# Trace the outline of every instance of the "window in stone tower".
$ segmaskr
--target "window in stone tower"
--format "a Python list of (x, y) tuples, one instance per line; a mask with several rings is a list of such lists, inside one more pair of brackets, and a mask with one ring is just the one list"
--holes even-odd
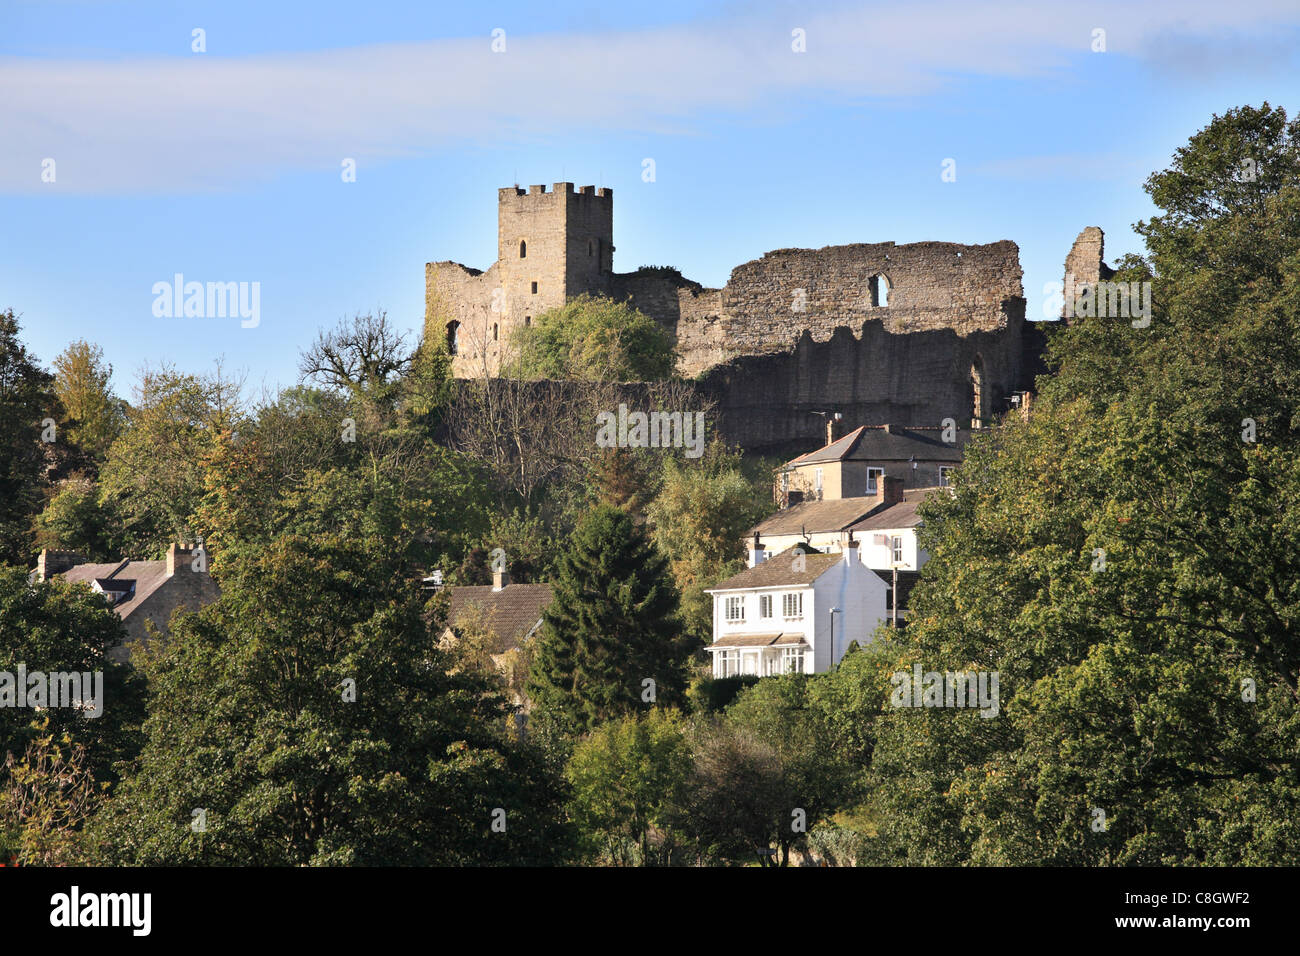
[(531, 283), (531, 290), (532, 294), (536, 294), (538, 291), (538, 283), (535, 281)]
[(525, 316), (525, 321), (524, 323), (526, 327), (531, 327), (531, 316)]
[(498, 342), (499, 332), (499, 327), (497, 323), (493, 323), (493, 340)]
[(526, 241), (522, 240), (521, 239), (519, 247), (519, 258), (526, 258)]
[(591, 240), (589, 240), (588, 245), (588, 254), (591, 258), (594, 254), (594, 242)]
[(449, 354), (454, 355), (458, 354), (458, 336), (459, 322), (454, 321), (447, 323), (446, 330), (446, 339)]
[(871, 306), (876, 307), (888, 307), (889, 281), (884, 275), (878, 274), (871, 277), (869, 284)]

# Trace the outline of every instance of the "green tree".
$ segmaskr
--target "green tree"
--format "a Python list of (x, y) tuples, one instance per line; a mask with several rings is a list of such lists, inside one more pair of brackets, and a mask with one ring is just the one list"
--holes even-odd
[(105, 361), (102, 347), (78, 340), (70, 344), (54, 361), (54, 388), (67, 417), (67, 432), (70, 440), (96, 460), (102, 460), (113, 442), (124, 429), (126, 422), (126, 404), (114, 394), (110, 386), (112, 367)]
[(1001, 683), (997, 718), (950, 708), (886, 708), (879, 718), (871, 773), (884, 859), (911, 863), (1223, 865), (1295, 863), (1300, 789), (1297, 682), (1300, 677), (1300, 570), (1295, 527), (1300, 514), (1300, 423), (1295, 420), (1300, 372), (1300, 188), (1295, 175), (1300, 126), (1266, 105), (1217, 116), (1146, 186), (1163, 213), (1140, 225), (1151, 259), (1126, 261), (1118, 277), (1154, 282), (1154, 317), (1147, 329), (1113, 318), (1080, 319), (1053, 334), (1054, 377), (1044, 382), (1030, 422), (1010, 422), (970, 445), (955, 493), (926, 503), (922, 545), (933, 555), (913, 596), (914, 618), (898, 641), (896, 670), (997, 672)]
[(194, 535), (192, 517), (204, 491), (204, 462), (221, 441), (221, 437), (242, 427), (244, 417), (237, 384), (223, 377), (219, 369), (215, 375), (203, 377), (185, 374), (166, 367), (142, 372), (136, 405), (131, 409), (129, 427), (113, 444), (100, 473), (101, 501), (122, 517), (126, 548), (133, 557), (161, 556), (172, 542), (190, 540)]
[(17, 317), (11, 309), (0, 313), (0, 562), (20, 563), (28, 560), (31, 547), (30, 527), (32, 518), (40, 509), (47, 482), (46, 474), (53, 454), (52, 443), (41, 441), (47, 433), (46, 418), (57, 422), (60, 416), (53, 388), (53, 377), (41, 367), (18, 338), (20, 329)]
[(36, 550), (49, 549), (77, 551), (91, 561), (104, 562), (120, 559), (123, 547), (120, 518), (116, 515), (111, 502), (101, 502), (97, 485), (88, 476), (77, 474), (64, 481), (34, 522)]
[(663, 558), (626, 513), (610, 506), (599, 506), (589, 512), (572, 535), (553, 582), (555, 598), (544, 614), (528, 686), (535, 712), (571, 732), (588, 730), (601, 721), (643, 710), (650, 700), (670, 706), (683, 702), (686, 663), (697, 644), (682, 635), (677, 618), (678, 596)]
[(704, 591), (744, 566), (744, 534), (773, 507), (741, 471), (740, 456), (715, 442), (698, 461), (665, 458), (661, 489), (647, 510), (654, 542), (669, 561), (669, 566), (682, 596), (683, 619), (690, 634), (707, 640), (712, 632), (712, 600)]
[(531, 326), (514, 330), (511, 343), (516, 367), (506, 373), (527, 379), (573, 379), (603, 381), (654, 381), (671, 377), (675, 365), (674, 344), (671, 334), (652, 319), (626, 303), (584, 294), (535, 318)]
[(59, 741), (37, 724), (38, 736), (30, 742), (21, 760), (9, 752), (3, 766), (4, 777), (0, 782), (0, 860), (12, 860), (21, 865), (52, 866), (84, 865), (88, 859), (83, 843), (83, 826), (101, 803), (104, 784), (97, 784), (90, 769), (84, 745), (75, 743), (67, 733)]
[(505, 703), (477, 674), (452, 669), (436, 642), (442, 621), (430, 618), (416, 583), (408, 581), (392, 558), (331, 537), (320, 542), (285, 536), (227, 568), (221, 600), (174, 623), (170, 642), (147, 666), (154, 699), (139, 766), (99, 816), (98, 841), (107, 861), (147, 864), (312, 865), (539, 863), (564, 850), (561, 823), (563, 793), (532, 752), (510, 743), (504, 733)]
[(25, 569), (0, 565), (0, 672), (17, 675), (20, 665), (29, 673), (73, 672), (93, 675), (102, 674), (102, 715), (92, 718), (71, 707), (49, 707), (41, 713), (43, 731), (35, 725), (35, 711), (15, 706), (16, 700), (0, 708), (0, 753), (22, 754), (42, 732), (61, 740), (66, 736), (86, 746), (89, 768), (99, 780), (114, 780), (116, 762), (132, 758), (140, 746), (139, 726), (144, 717), (143, 680), (128, 667), (107, 660), (107, 652), (127, 637), (120, 619), (100, 596), (82, 584), (68, 584), (56, 579), (46, 583), (29, 582)]
[[(725, 720), (734, 730), (767, 747), (775, 761), (781, 790), (787, 802), (769, 822), (770, 839), (780, 851), (780, 865), (786, 865), (791, 847), (800, 842), (813, 825), (861, 799), (861, 786), (865, 765), (857, 761), (836, 732), (812, 691), (819, 684), (832, 680), (834, 675), (795, 675), (769, 677), (742, 691), (725, 714)], [(799, 814), (797, 827), (793, 814)]]
[(677, 840), (674, 830), (675, 819), (681, 812), (693, 759), (678, 715), (657, 707), (642, 715), (627, 716), (602, 724), (576, 746), (565, 773), (572, 788), (570, 813), (589, 852), (597, 859), (623, 864), (636, 860), (643, 865), (671, 863)]

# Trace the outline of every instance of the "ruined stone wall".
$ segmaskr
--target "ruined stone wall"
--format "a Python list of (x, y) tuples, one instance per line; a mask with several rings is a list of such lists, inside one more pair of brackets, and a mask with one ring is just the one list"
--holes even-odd
[(835, 329), (829, 340), (818, 342), (805, 331), (792, 353), (742, 357), (712, 369), (698, 380), (703, 395), (717, 403), (719, 431), (731, 442), (751, 451), (781, 455), (801, 453), (824, 444), (824, 418), (815, 412), (840, 412), (850, 425), (888, 423), (907, 426), (937, 426), (949, 416), (962, 428), (971, 422), (973, 401), (970, 371), (977, 364), (982, 370), (984, 400), (989, 419), (1002, 412), (1011, 393), (1028, 388), (1023, 357), (1023, 337), (1026, 331), (1022, 302), (1010, 312), (1006, 328), (960, 335), (953, 329), (922, 330), (906, 334), (891, 334), (881, 322), (865, 322), (860, 338), (847, 328)]
[[(1004, 410), (1010, 393), (1032, 388), (1033, 375), (1041, 370), (1042, 332), (1027, 322), (1017, 245), (1006, 240), (980, 246), (938, 242), (858, 244), (811, 249), (781, 249), (735, 268), (723, 289), (708, 289), (672, 269), (645, 268), (633, 273), (612, 274), (612, 192), (559, 182), (551, 192), (540, 186), (499, 190), (498, 262), (484, 274), (453, 263), (431, 263), (426, 270), (430, 331), (439, 333), (452, 318), (460, 322), (460, 352), (453, 365), (458, 378), (496, 374), (514, 329), (585, 291), (628, 301), (669, 329), (675, 337), (678, 375), (698, 379), (701, 397), (718, 402), (718, 425), (726, 439), (747, 449), (783, 453), (820, 445), (821, 412), (838, 411), (855, 424), (937, 425), (949, 416), (966, 428), (975, 414), (988, 421)], [(1070, 254), (1079, 264), (1100, 263), (1101, 230), (1088, 229)]]
[(694, 377), (734, 358), (792, 351), (806, 331), (815, 342), (827, 342), (838, 327), (857, 331), (870, 321), (895, 334), (950, 328), (961, 335), (1006, 329), (1013, 313), (1023, 314), (1023, 294), (1017, 245), (1010, 241), (976, 246), (934, 242), (900, 245), (885, 243), (774, 251), (734, 269), (724, 289), (708, 290), (675, 274), (649, 270), (615, 277), (612, 292), (667, 325), (676, 334), (679, 374)]

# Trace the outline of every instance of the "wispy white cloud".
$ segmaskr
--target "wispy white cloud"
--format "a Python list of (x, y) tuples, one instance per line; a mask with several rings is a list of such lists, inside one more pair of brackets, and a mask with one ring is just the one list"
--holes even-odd
[[(531, 36), (507, 34), (505, 53), (492, 53), (489, 37), (242, 58), (203, 54), (182, 58), (71, 61), (15, 57), (0, 58), (0, 191), (40, 190), (40, 160), (55, 158), (60, 192), (168, 192), (213, 188), (300, 168), (336, 167), (344, 156), (364, 161), (423, 153), (463, 143), (495, 144), (596, 128), (674, 133), (702, 127), (720, 115), (751, 115), (813, 99), (934, 95), (962, 76), (1046, 77), (1067, 72), (1089, 49), (1094, 27), (1107, 29), (1107, 54), (1147, 59), (1155, 69), (1167, 68), (1181, 47), (1247, 64), (1256, 51), (1277, 58), (1277, 28), (1300, 24), (1294, 0), (1241, 0), (1230, 5), (1199, 0), (1138, 9), (1126, 0), (1067, 7), (1033, 2), (993, 5), (951, 1), (925, 6), (861, 5), (817, 12), (764, 13), (643, 31)], [(791, 29), (807, 31), (807, 53), (791, 52)]]

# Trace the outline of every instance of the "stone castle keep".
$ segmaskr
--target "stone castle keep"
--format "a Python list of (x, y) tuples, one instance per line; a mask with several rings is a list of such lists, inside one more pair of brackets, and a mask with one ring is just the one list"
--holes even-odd
[(702, 395), (717, 403), (717, 427), (726, 439), (749, 450), (778, 453), (819, 441), (826, 420), (815, 413), (840, 412), (848, 423), (935, 426), (949, 416), (964, 427), (1006, 410), (1012, 394), (1030, 389), (1040, 366), (1042, 332), (1026, 320), (1017, 245), (1006, 240), (979, 246), (939, 242), (854, 244), (817, 249), (781, 249), (735, 268), (723, 289), (708, 289), (671, 269), (655, 268), (620, 274), (613, 271), (613, 190), (558, 182), (555, 186), (508, 187), (498, 191), (498, 259), (484, 272), (451, 261), (426, 264), (426, 335), (446, 337), (459, 379), (496, 375), (515, 329), (584, 292), (627, 301), (674, 333), (678, 374), (694, 379)]

